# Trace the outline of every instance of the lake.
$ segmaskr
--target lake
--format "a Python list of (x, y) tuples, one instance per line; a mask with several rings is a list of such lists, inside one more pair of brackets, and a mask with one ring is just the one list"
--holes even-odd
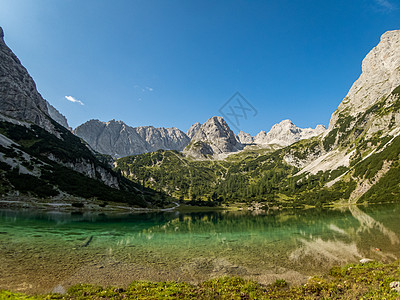
[(317, 209), (267, 212), (259, 214), (237, 211), (219, 211), (188, 213), (170, 212), (125, 215), (77, 214), (54, 212), (0, 210), (0, 288), (31, 293), (40, 293), (63, 290), (76, 283), (125, 286), (134, 280), (145, 280), (160, 281), (171, 280), (195, 283), (216, 277), (227, 276), (239, 276), (253, 279), (262, 283), (269, 283), (282, 278), (292, 283), (303, 283), (309, 276), (325, 273), (331, 266), (357, 262), (364, 257), (388, 263), (398, 258), (400, 254), (400, 227), (399, 216), (400, 204), (361, 207), (355, 206), (339, 209)]

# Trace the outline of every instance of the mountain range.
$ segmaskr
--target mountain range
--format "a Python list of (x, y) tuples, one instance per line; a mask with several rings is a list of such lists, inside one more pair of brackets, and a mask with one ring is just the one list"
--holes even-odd
[[(173, 154), (168, 151), (123, 158), (116, 162), (116, 167), (133, 180), (145, 180), (151, 186), (183, 199), (193, 199), (227, 201), (264, 201), (273, 205), (323, 205), (335, 202), (351, 203), (364, 202), (381, 202), (396, 201), (400, 193), (398, 181), (400, 171), (400, 30), (383, 33), (378, 45), (369, 52), (362, 63), (362, 73), (332, 116), (327, 130), (320, 125), (313, 130), (307, 129), (299, 130), (288, 119), (273, 127), (269, 133), (260, 133), (254, 138), (243, 132), (238, 133), (238, 140), (243, 144), (268, 142), (270, 147), (248, 146), (216, 163), (212, 161), (194, 161), (184, 155)], [(211, 142), (203, 135), (195, 144), (201, 153), (210, 154)], [(230, 151), (237, 151), (238, 147), (227, 130), (224, 147)], [(274, 143), (282, 145), (273, 148)]]
[[(223, 118), (214, 116), (202, 124), (197, 122), (190, 127), (186, 134), (175, 127), (171, 128), (157, 128), (150, 126), (131, 127), (122, 121), (111, 120), (107, 122), (96, 120), (90, 120), (74, 129), (73, 133), (87, 142), (91, 148), (100, 153), (110, 155), (115, 158), (152, 152), (159, 150), (172, 150), (181, 151), (185, 149), (184, 153), (198, 159), (211, 158), (224, 158), (228, 154), (242, 150), (248, 145), (258, 145), (263, 148), (272, 145), (284, 147), (303, 139), (309, 138), (323, 133), (327, 130), (323, 125), (319, 125), (314, 129), (309, 128), (303, 129), (296, 126), (289, 119), (274, 125), (268, 133), (262, 131), (254, 137), (242, 131), (235, 135)], [(49, 104), (49, 112), (52, 118), (69, 130), (67, 119)]]
[(84, 140), (97, 152), (110, 155), (116, 158), (144, 153), (151, 152), (161, 149), (182, 151), (186, 146), (190, 140), (185, 133), (176, 128), (155, 128), (151, 126), (131, 127), (120, 121), (112, 120), (108, 122), (102, 122), (98, 120), (91, 120), (75, 128), (73, 132)]
[(71, 130), (65, 117), (38, 93), (35, 83), (19, 60), (5, 44), (3, 30), (0, 29), (0, 193), (3, 198), (20, 199), (22, 195), (29, 198), (61, 199), (70, 203), (94, 200), (125, 202), (135, 206), (162, 206), (172, 199), (192, 200), (213, 205), (235, 201), (253, 201), (264, 202), (266, 206), (285, 206), (324, 205), (334, 203), (381, 202), (396, 201), (400, 193), (398, 181), (400, 168), (400, 31), (389, 31), (382, 35), (380, 43), (362, 61), (362, 73), (331, 117), (328, 129), (320, 124), (315, 129), (299, 128), (287, 119), (273, 126), (269, 132), (262, 131), (254, 137), (244, 132), (235, 135), (223, 118), (214, 116), (202, 124), (194, 123), (186, 134), (177, 128), (131, 127), (120, 121), (103, 122), (91, 120)]

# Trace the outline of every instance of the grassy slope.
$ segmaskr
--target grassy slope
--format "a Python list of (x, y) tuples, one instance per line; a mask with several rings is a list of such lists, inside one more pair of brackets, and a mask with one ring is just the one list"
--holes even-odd
[(316, 140), (309, 140), (300, 142), (287, 148), (268, 153), (263, 150), (252, 150), (229, 156), (225, 161), (214, 161), (210, 160), (200, 161), (191, 160), (180, 153), (172, 151), (160, 151), (119, 159), (117, 163), (117, 169), (126, 174), (129, 178), (137, 183), (145, 182), (147, 186), (164, 191), (172, 196), (182, 199), (193, 200), (207, 200), (214, 203), (241, 201), (257, 201), (264, 202), (274, 205), (316, 205), (340, 199), (346, 187), (339, 184), (330, 189), (324, 189), (319, 192), (325, 183), (345, 172), (345, 168), (330, 172), (320, 173), (314, 176), (294, 176), (298, 171), (298, 169), (285, 163), (283, 157), (289, 153), (297, 157), (305, 156), (310, 149), (322, 147)]
[(256, 282), (235, 277), (226, 277), (211, 280), (195, 285), (179, 282), (151, 282), (137, 281), (130, 284), (128, 288), (110, 287), (106, 288), (84, 284), (73, 286), (63, 295), (55, 294), (31, 296), (4, 291), (0, 291), (0, 299), (132, 299), (362, 299), (399, 299), (399, 293), (390, 289), (390, 282), (400, 280), (400, 263), (398, 261), (387, 265), (374, 262), (363, 264), (332, 268), (329, 274), (321, 277), (312, 277), (304, 286), (290, 286), (283, 280), (279, 280), (268, 286), (262, 286)]

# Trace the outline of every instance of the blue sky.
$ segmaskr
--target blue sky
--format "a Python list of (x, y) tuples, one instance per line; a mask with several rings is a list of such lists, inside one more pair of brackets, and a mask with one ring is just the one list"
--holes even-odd
[(318, 124), (328, 125), (330, 117), (361, 72), (361, 60), (379, 41), (381, 34), (388, 30), (400, 29), (400, 2), (392, 0), (256, 1), (209, 1), (97, 0), (0, 0), (0, 25), (4, 29), (6, 43), (17, 55), (36, 81), (39, 92), (65, 116), (73, 127), (93, 118), (105, 121), (112, 119), (122, 120), (132, 126), (148, 125), (170, 127), (174, 126), (186, 131), (193, 122), (205, 122), (212, 115), (221, 115), (219, 110), (236, 91), (240, 92), (257, 111), (256, 117), (251, 114), (236, 127), (254, 135), (261, 130), (269, 130), (273, 124), (288, 118), (301, 127), (314, 127)]

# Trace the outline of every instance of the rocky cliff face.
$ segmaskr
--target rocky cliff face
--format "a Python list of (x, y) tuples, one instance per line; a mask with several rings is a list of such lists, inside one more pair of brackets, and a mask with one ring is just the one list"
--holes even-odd
[(400, 134), (400, 30), (384, 32), (378, 45), (369, 52), (362, 63), (362, 73), (350, 90), (337, 109), (332, 115), (328, 129), (321, 139), (320, 145), (315, 147), (313, 151), (307, 150), (301, 159), (290, 157), (285, 160), (289, 163), (296, 161), (300, 167), (305, 167), (302, 171), (315, 174), (320, 171), (336, 170), (339, 166), (347, 168), (352, 165), (356, 165), (388, 147), (394, 138)]
[(385, 32), (381, 37), (380, 43), (368, 53), (362, 63), (362, 73), (358, 79), (353, 85), (347, 95), (333, 114), (329, 126), (329, 131), (338, 126), (338, 120), (341, 115), (349, 115), (355, 117), (359, 114), (364, 112), (369, 108), (387, 96), (400, 85), (400, 30)]
[(189, 129), (186, 134), (189, 138), (190, 139), (194, 138), (193, 137), (200, 128), (201, 126), (202, 125), (198, 122), (196, 122), (196, 123), (192, 125)]
[(238, 141), (242, 144), (253, 144), (254, 142), (253, 137), (248, 133), (246, 133), (242, 131), (240, 131), (237, 136)]
[(12, 51), (5, 44), (3, 31), (0, 27), (0, 110), (2, 114), (20, 120), (31, 122), (57, 135), (57, 133), (50, 119), (46, 102), (39, 93), (36, 88), (35, 82)]
[(190, 140), (183, 132), (176, 128), (155, 128), (151, 126), (135, 127), (131, 127), (120, 121), (112, 120), (108, 122), (102, 122), (98, 120), (91, 120), (76, 128), (73, 132), (84, 140), (95, 150), (101, 153), (110, 155), (117, 158), (132, 155), (156, 151), (160, 149), (169, 150), (176, 150), (180, 151), (184, 149)]
[(189, 145), (184, 150), (185, 155), (201, 158), (207, 155), (217, 156), (219, 155), (238, 151), (243, 149), (243, 145), (237, 141), (236, 137), (223, 118), (215, 116), (206, 121), (198, 130), (193, 137)]
[(325, 132), (326, 130), (325, 126), (321, 125), (317, 125), (316, 129), (308, 128), (299, 128), (289, 120), (284, 120), (279, 123), (274, 125), (268, 133), (262, 131), (253, 138), (253, 143), (261, 145), (276, 144), (282, 146), (287, 146), (299, 141), (299, 140), (306, 139), (319, 135)]
[(73, 128), (69, 127), (68, 122), (65, 116), (63, 115), (54, 107), (47, 101), (46, 101), (48, 112), (51, 118), (59, 124), (70, 131), (72, 131), (72, 129)]

